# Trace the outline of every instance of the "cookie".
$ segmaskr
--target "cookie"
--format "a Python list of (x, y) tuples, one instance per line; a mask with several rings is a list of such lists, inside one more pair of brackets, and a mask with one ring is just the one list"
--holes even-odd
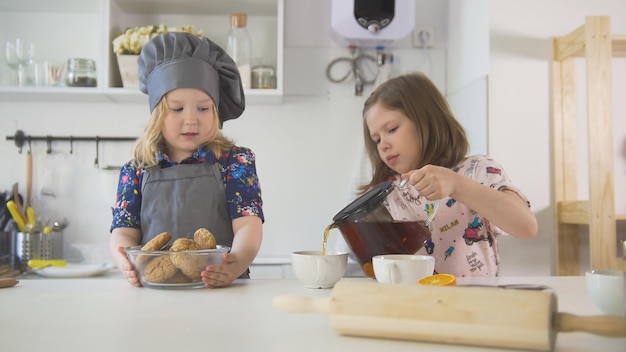
[(208, 230), (204, 228), (201, 228), (194, 232), (194, 241), (203, 249), (216, 249), (216, 241), (214, 235)]
[[(172, 236), (169, 232), (163, 232), (153, 238), (145, 244), (142, 248), (142, 250), (151, 251), (160, 250), (165, 244), (169, 242)], [(136, 260), (136, 265), (139, 267), (143, 266), (150, 258), (150, 255), (138, 254)]]
[(182, 258), (182, 263), (178, 269), (187, 277), (192, 280), (197, 281), (201, 281), (201, 273), (206, 267), (205, 263), (205, 259), (199, 256), (196, 256), (192, 254), (184, 254), (184, 258)]
[(168, 279), (166, 283), (171, 284), (184, 284), (193, 282), (193, 280), (187, 276), (182, 272), (179, 270), (177, 270), (174, 276), (169, 279)]
[(174, 251), (198, 250), (201, 249), (199, 245), (193, 240), (188, 238), (178, 238), (173, 242), (171, 248), (169, 250)]
[(172, 243), (171, 251), (179, 252), (181, 253), (171, 254), (171, 260), (174, 265), (188, 277), (194, 280), (200, 280), (200, 273), (203, 269), (204, 258), (200, 256), (197, 256), (192, 253), (186, 253), (186, 251), (195, 250), (201, 250), (200, 246), (193, 240), (186, 238), (179, 238)]
[(143, 275), (145, 280), (149, 282), (158, 283), (162, 283), (166, 281), (174, 276), (178, 270), (171, 261), (169, 256), (158, 256), (146, 264)]
[(168, 241), (172, 238), (171, 234), (167, 232), (162, 232), (153, 238), (145, 244), (142, 248), (142, 250), (151, 251), (160, 250), (162, 247), (166, 245)]

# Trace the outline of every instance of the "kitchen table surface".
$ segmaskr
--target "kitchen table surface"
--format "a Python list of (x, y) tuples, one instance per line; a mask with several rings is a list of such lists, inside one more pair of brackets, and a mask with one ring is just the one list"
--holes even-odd
[[(279, 311), (272, 307), (272, 299), (278, 295), (292, 294), (320, 297), (331, 296), (332, 289), (308, 289), (294, 279), (260, 279), (238, 280), (231, 286), (219, 289), (163, 290), (131, 287), (117, 271), (113, 270), (105, 276), (86, 278), (41, 278), (37, 276), (22, 278), (16, 287), (0, 289), (0, 351), (87, 351), (91, 352), (106, 351), (290, 351), (360, 351), (498, 351), (502, 349), (342, 336), (333, 330), (328, 316), (321, 314), (296, 314)], [(538, 284), (552, 286), (558, 298), (558, 311), (582, 315), (594, 315), (601, 314), (593, 305), (586, 290), (584, 277), (506, 277), (483, 279), (458, 279), (458, 284)], [(555, 351), (626, 351), (626, 338), (608, 338), (585, 333), (557, 333)], [(374, 282), (368, 278), (343, 278), (347, 280)]]

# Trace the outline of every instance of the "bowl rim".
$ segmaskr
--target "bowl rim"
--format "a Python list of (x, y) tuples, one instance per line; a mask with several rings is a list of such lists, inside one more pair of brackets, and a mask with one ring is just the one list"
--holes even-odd
[(231, 248), (230, 246), (217, 245), (215, 249), (188, 250), (183, 251), (161, 250), (142, 250), (142, 244), (137, 246), (125, 247), (124, 250), (127, 254), (171, 254), (184, 252), (185, 253), (201, 254), (205, 253), (209, 254), (210, 253), (222, 253), (229, 252)]
[(322, 254), (322, 250), (296, 250), (298, 251), (294, 251), (290, 254), (298, 256), (315, 256), (313, 257), (322, 256), (338, 256), (342, 257), (344, 256), (348, 256), (348, 252), (340, 250), (334, 251), (326, 251), (325, 254)]

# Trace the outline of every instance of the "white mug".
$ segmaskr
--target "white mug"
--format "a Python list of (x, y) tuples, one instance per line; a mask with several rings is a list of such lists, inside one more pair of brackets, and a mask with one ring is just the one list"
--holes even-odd
[(427, 276), (433, 275), (435, 263), (434, 257), (426, 255), (393, 254), (389, 255), (379, 255), (372, 258), (375, 277), (379, 283), (388, 284), (416, 284), (417, 281)]
[(298, 251), (292, 253), (292, 266), (295, 276), (308, 288), (331, 288), (342, 278), (346, 271), (347, 267), (348, 256), (347, 252), (326, 252), (323, 256), (321, 251)]
[(586, 272), (586, 279), (587, 289), (591, 299), (597, 308), (604, 313), (609, 315), (624, 316), (626, 309), (624, 279), (624, 272), (617, 270), (591, 270)]

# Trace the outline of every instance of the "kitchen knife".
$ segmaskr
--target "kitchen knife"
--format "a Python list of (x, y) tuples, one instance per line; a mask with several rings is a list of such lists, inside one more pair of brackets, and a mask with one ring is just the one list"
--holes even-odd
[(483, 287), (402, 285), (383, 285), (373, 282), (340, 282), (333, 288), (331, 297), (315, 298), (289, 295), (276, 297), (273, 301), (274, 308), (293, 313), (324, 313), (329, 315), (332, 327), (340, 334), (347, 335), (456, 344), (543, 351), (550, 351), (554, 348), (557, 332), (571, 332), (576, 331), (614, 337), (626, 337), (626, 319), (614, 316), (580, 316), (557, 312), (557, 297), (551, 290), (526, 290)]

